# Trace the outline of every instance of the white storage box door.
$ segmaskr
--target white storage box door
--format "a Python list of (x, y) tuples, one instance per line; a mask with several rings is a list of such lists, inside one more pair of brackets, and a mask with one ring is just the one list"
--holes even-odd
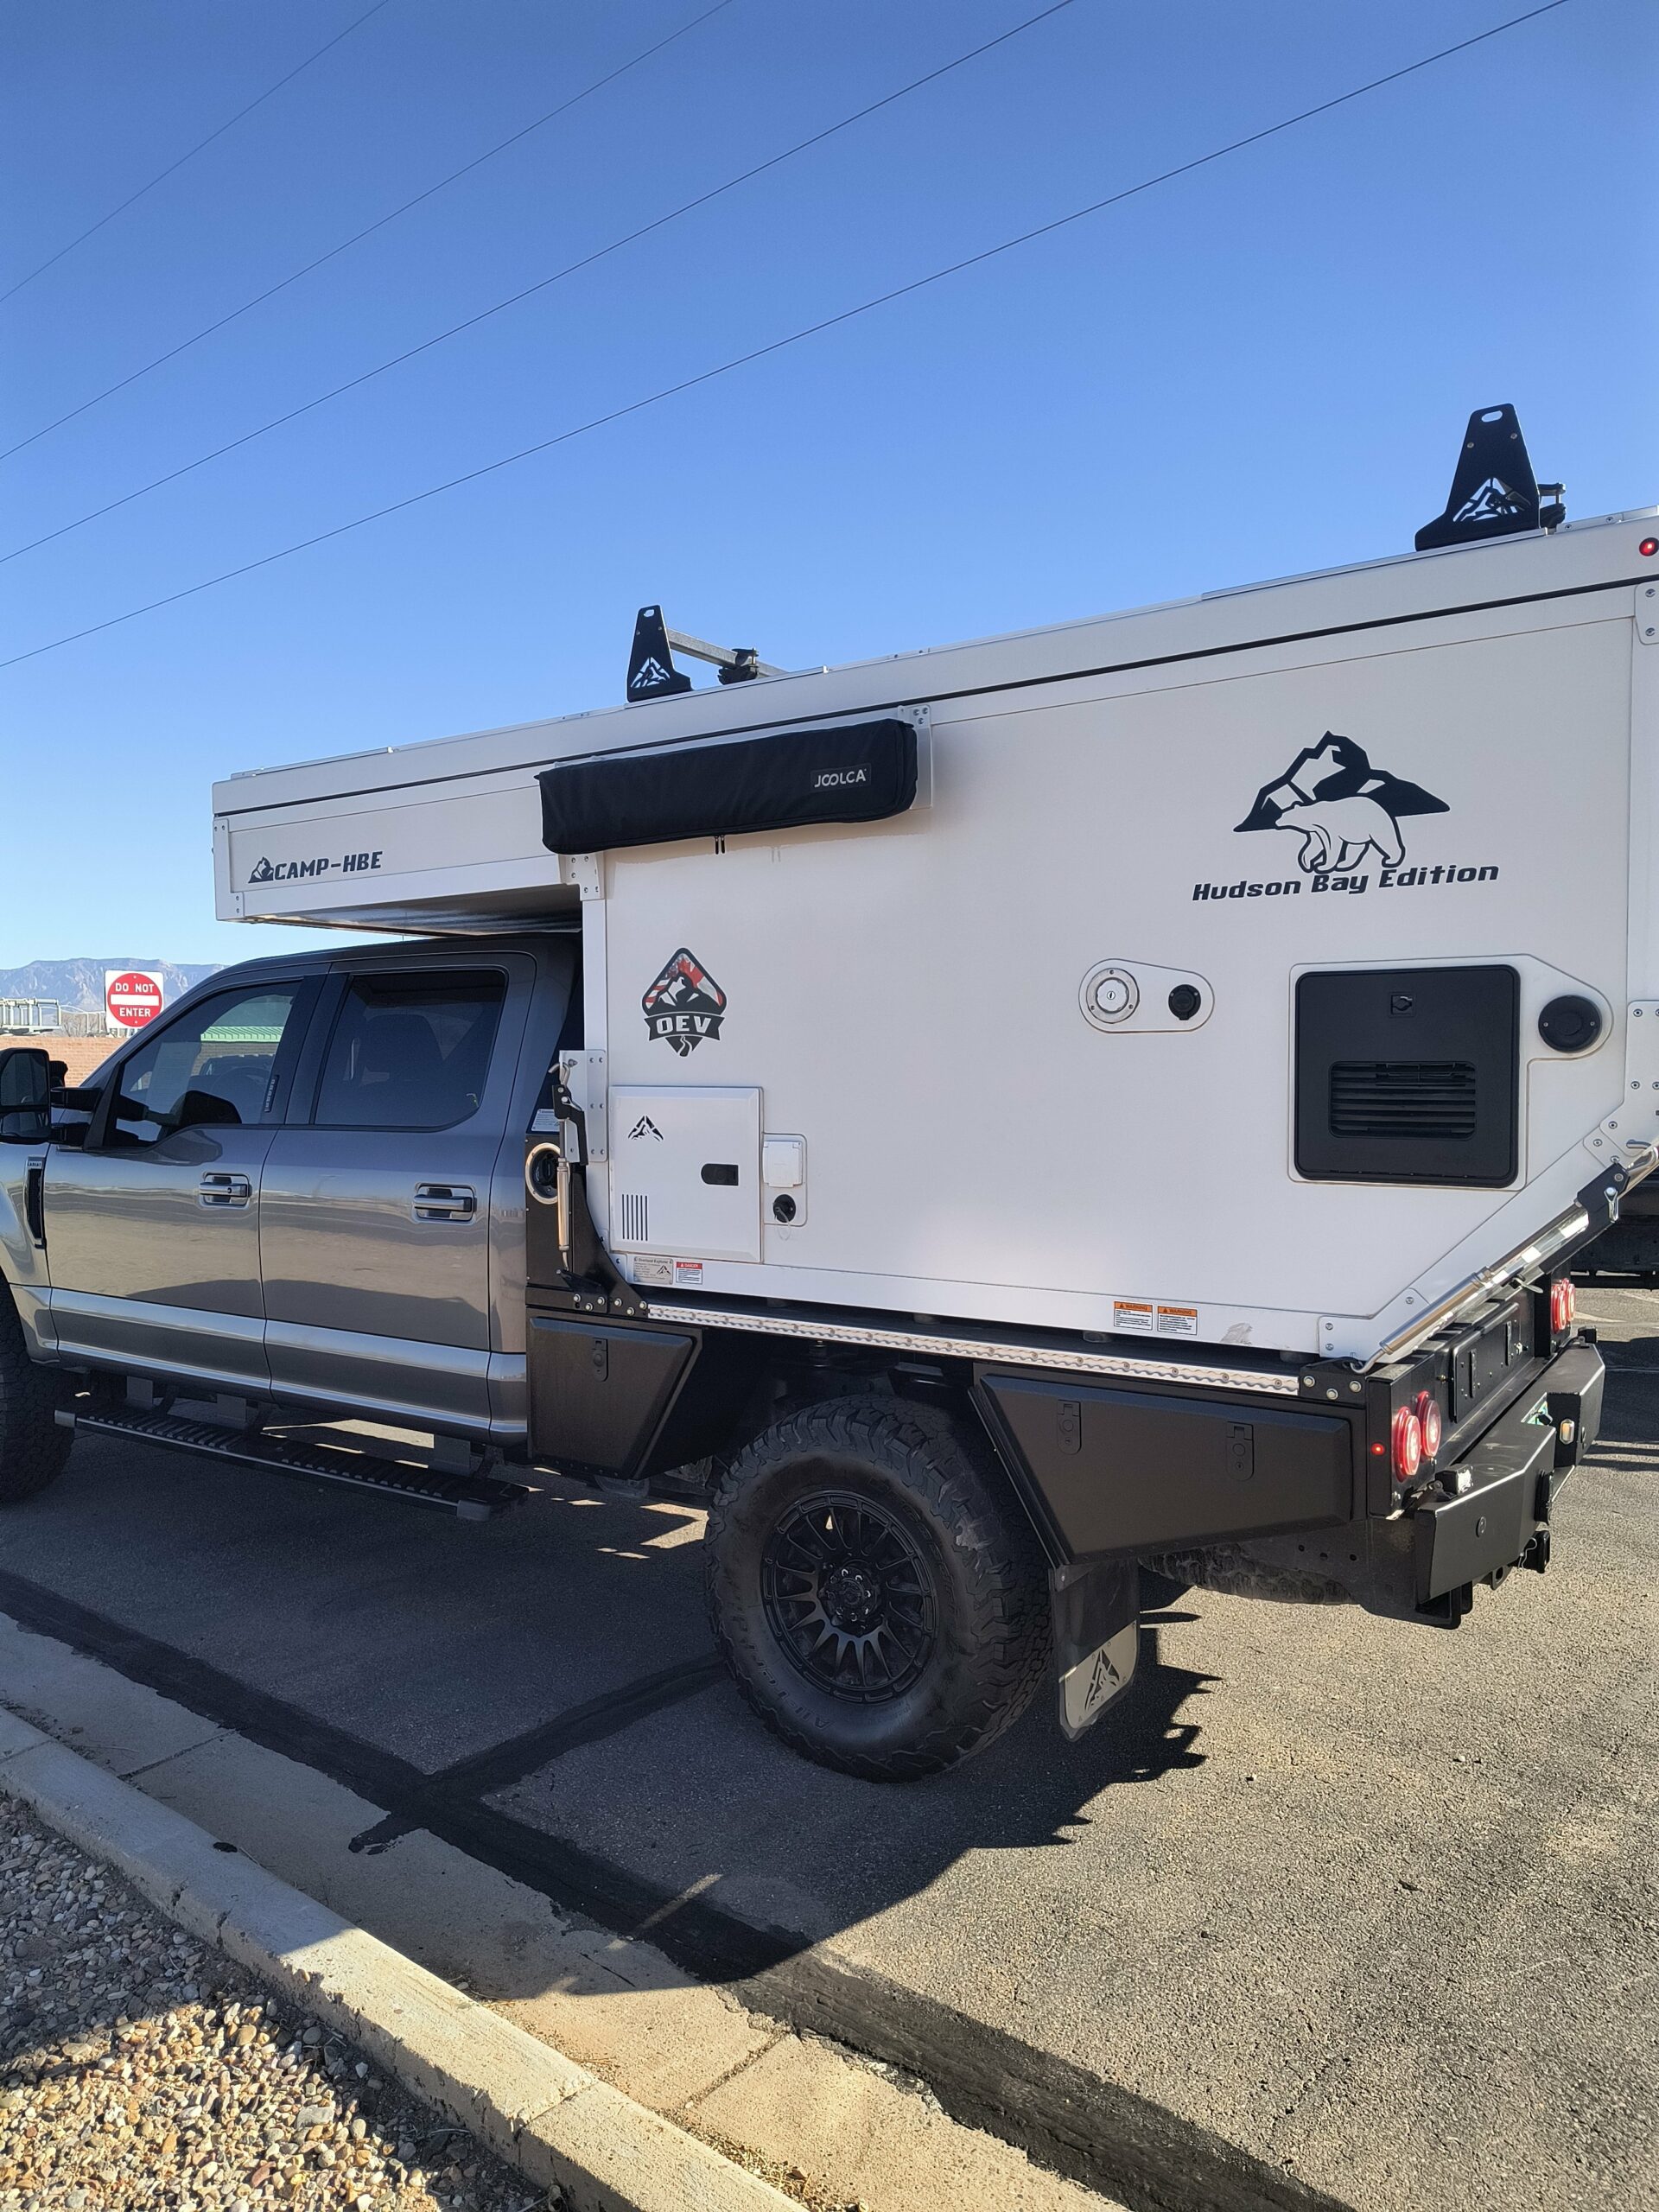
[(609, 1093), (610, 1169), (609, 1245), (614, 1251), (757, 1262), (760, 1259), (760, 1152), (761, 1093), (759, 1088), (617, 1085)]

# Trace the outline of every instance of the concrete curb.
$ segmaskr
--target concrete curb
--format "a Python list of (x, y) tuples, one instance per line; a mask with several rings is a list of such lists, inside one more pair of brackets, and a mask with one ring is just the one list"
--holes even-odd
[(218, 1850), (204, 1829), (0, 1710), (0, 1788), (80, 1848), (116, 1868), (156, 1907), (344, 2033), (408, 2088), (437, 2106), (542, 2188), (558, 2187), (570, 2212), (791, 2212), (783, 2194), (239, 1853)]

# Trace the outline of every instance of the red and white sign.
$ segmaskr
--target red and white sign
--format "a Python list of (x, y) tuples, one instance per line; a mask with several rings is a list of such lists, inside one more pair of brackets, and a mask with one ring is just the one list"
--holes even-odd
[(106, 970), (105, 974), (105, 1008), (111, 1027), (118, 1031), (140, 1029), (157, 1016), (162, 1007), (164, 989), (162, 976), (149, 971)]

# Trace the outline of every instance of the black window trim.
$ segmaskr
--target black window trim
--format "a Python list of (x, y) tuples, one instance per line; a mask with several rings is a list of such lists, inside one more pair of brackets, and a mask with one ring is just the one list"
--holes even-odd
[[(315, 1046), (305, 1052), (300, 1076), (291, 1087), (289, 1125), (346, 1133), (431, 1135), (462, 1127), (482, 1114), (514, 978), (511, 970), (491, 961), (475, 958), (412, 969), (389, 963), (380, 969), (366, 963), (338, 969), (327, 980), (330, 987), (310, 1023)], [(474, 1110), (444, 1123), (324, 1122), (315, 1118), (321, 1083), (341, 1014), (354, 986), (361, 981), (408, 982), (412, 988), (431, 978), (486, 976), (499, 977), (501, 986), (496, 1024), (485, 1070), (485, 1089)]]

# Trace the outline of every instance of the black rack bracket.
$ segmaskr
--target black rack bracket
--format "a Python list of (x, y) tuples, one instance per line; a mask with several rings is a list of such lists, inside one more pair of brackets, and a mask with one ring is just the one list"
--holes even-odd
[[(1566, 517), (1559, 499), (1564, 486), (1538, 486), (1514, 407), (1507, 404), (1476, 410), (1469, 419), (1446, 508), (1440, 516), (1415, 532), (1414, 547), (1421, 551), (1540, 529), (1554, 530)], [(1556, 495), (1558, 504), (1540, 507), (1541, 490)]]
[(721, 647), (666, 626), (660, 607), (647, 607), (639, 609), (629, 662), (626, 696), (630, 704), (691, 690), (690, 678), (675, 669), (674, 651), (715, 666), (720, 684), (731, 684), (787, 672), (760, 661), (754, 647)]

